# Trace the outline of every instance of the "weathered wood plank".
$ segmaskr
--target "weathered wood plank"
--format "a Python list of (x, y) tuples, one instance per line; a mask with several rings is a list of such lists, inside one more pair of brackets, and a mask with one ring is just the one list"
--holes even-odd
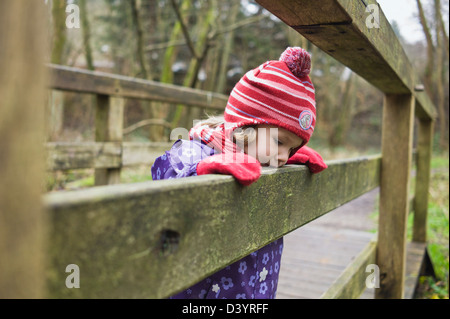
[[(335, 0), (322, 0), (320, 3), (320, 10), (314, 1), (301, 1), (283, 0), (279, 1), (261, 0), (256, 0), (259, 4), (276, 16), (277, 16), (289, 26), (293, 27), (302, 26), (312, 26), (321, 24), (326, 25), (351, 23), (352, 19), (346, 11), (341, 6), (337, 6)], [(333, 12), (333, 15), (328, 13)]]
[(60, 142), (56, 143), (46, 143), (46, 168), (50, 171), (75, 169), (98, 168), (115, 168), (145, 164), (150, 165), (158, 157), (171, 147), (172, 143), (156, 142), (140, 143), (142, 142), (126, 142), (122, 143), (112, 142), (83, 142), (81, 143), (77, 142), (63, 143)]
[(407, 247), (406, 268), (404, 296), (405, 299), (414, 299), (414, 296), (419, 279), (422, 266), (425, 261), (426, 257), (426, 253), (427, 245), (426, 243), (413, 242), (408, 242)]
[(53, 89), (85, 93), (101, 94), (125, 98), (130, 98), (159, 101), (170, 103), (180, 103), (184, 105), (203, 107), (211, 109), (224, 110), (228, 97), (221, 94), (183, 87), (117, 75), (100, 72), (95, 72), (57, 65), (49, 65), (49, 70), (51, 74), (51, 80), (48, 87)]
[[(72, 192), (49, 194), (43, 199), (51, 217), (51, 244), (48, 277), (49, 297), (86, 298), (130, 298), (134, 297), (163, 298), (191, 285), (217, 270), (354, 198), (379, 185), (380, 157), (371, 157), (344, 161), (329, 162), (329, 168), (320, 174), (311, 175), (306, 167), (288, 166), (281, 169), (265, 169), (259, 181), (248, 187), (242, 187), (230, 176), (214, 175), (123, 185), (116, 185)], [(82, 273), (80, 289), (68, 289), (64, 287), (66, 265), (76, 263)]]
[[(426, 243), (409, 242), (407, 245), (406, 259), (405, 280), (404, 299), (414, 299), (415, 294), (419, 279), (422, 274), (423, 268), (427, 266), (428, 259)], [(376, 288), (372, 288), (370, 289), (366, 289), (361, 297), (365, 299), (371, 299), (375, 298), (375, 294)]]
[(368, 244), (361, 252), (346, 268), (343, 272), (321, 297), (323, 299), (355, 299), (359, 298), (366, 288), (366, 279), (368, 275), (366, 271), (366, 267), (371, 264), (375, 264), (376, 252), (376, 242), (374, 241)]
[(382, 167), (381, 174), (377, 256), (377, 264), (380, 269), (380, 288), (376, 290), (376, 298), (390, 298), (399, 299), (403, 297), (405, 270), (406, 246), (406, 231), (409, 201), (410, 171), (411, 167), (414, 114), (414, 98), (410, 95), (386, 95), (384, 104), (383, 115), (382, 148)]
[[(307, 0), (281, 0), (277, 1), (265, 0), (257, 0), (257, 2), (267, 9), (318, 47), (354, 71), (385, 93), (404, 94), (408, 93), (417, 94), (414, 90), (418, 78), (407, 56), (382, 10), (378, 10), (379, 27), (371, 27), (372, 23), (366, 24), (367, 21), (372, 22), (370, 14), (376, 14), (370, 10), (366, 11), (367, 6), (371, 4), (377, 5), (376, 0), (331, 0), (321, 1), (320, 10), (317, 10), (317, 3)], [(419, 93), (417, 97), (420, 102), (417, 106), (422, 108), (417, 114), (430, 118), (436, 118), (436, 112), (432, 104), (426, 102)]]

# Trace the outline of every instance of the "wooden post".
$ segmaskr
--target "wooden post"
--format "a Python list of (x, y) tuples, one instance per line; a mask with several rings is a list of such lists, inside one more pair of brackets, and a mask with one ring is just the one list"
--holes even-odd
[(382, 140), (382, 157), (380, 187), (379, 223), (377, 254), (377, 264), (380, 270), (380, 288), (376, 290), (376, 298), (403, 298), (404, 288), (406, 249), (406, 230), (409, 200), (408, 199), (412, 153), (412, 145), (414, 110), (414, 100), (411, 95), (402, 95), (386, 94), (384, 102)]
[(47, 30), (45, 26), (47, 19), (44, 8), (44, 1), (15, 0), (17, 1), (0, 1), (0, 154), (0, 299), (45, 298), (45, 261), (46, 217), (41, 204), (44, 176), (44, 121), (46, 92), (45, 85), (47, 79), (44, 63)]
[[(96, 142), (117, 142), (122, 143), (123, 137), (124, 100), (121, 98), (113, 98), (107, 95), (99, 95), (97, 97), (96, 122)], [(95, 170), (95, 185), (97, 186), (101, 185), (120, 184), (120, 176), (121, 168), (104, 168)]]
[(417, 171), (414, 202), (414, 216), (413, 237), (413, 241), (422, 242), (426, 242), (428, 198), (430, 175), (430, 171), (432, 150), (433, 128), (434, 124), (432, 120), (420, 119), (419, 122), (417, 160)]

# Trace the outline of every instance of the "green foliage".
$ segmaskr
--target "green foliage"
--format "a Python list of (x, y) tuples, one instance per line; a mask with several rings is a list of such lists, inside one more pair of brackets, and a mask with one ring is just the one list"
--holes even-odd
[(437, 281), (430, 277), (421, 276), (419, 280), (418, 298), (425, 299), (448, 299), (448, 282), (442, 281)]
[(421, 286), (419, 290), (419, 298), (436, 299), (448, 298), (449, 266), (449, 170), (449, 158), (441, 155), (432, 157), (432, 177), (430, 183), (427, 232), (428, 236), (428, 251), (434, 267), (436, 278), (429, 277), (421, 279)]
[(92, 187), (94, 184), (93, 169), (83, 169), (81, 170), (76, 170), (58, 171), (47, 174), (46, 183), (46, 191), (49, 192), (53, 191), (72, 190), (81, 188)]
[(152, 180), (151, 171), (151, 166), (143, 165), (144, 166), (131, 167), (127, 168), (123, 168), (121, 172), (121, 182), (124, 183), (136, 183), (140, 182), (151, 181)]
[(440, 155), (433, 157), (431, 164), (431, 168), (432, 170), (434, 169), (447, 170), (448, 172), (449, 166), (449, 158), (447, 153), (447, 155), (443, 154), (444, 155)]

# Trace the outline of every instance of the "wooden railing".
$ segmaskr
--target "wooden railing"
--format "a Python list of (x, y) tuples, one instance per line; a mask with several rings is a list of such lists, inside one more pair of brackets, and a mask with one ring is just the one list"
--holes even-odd
[[(102, 186), (78, 191), (46, 194), (43, 199), (49, 239), (36, 260), (46, 259), (46, 296), (54, 298), (108, 298), (164, 298), (191, 285), (197, 281), (253, 251), (376, 187), (380, 187), (378, 240), (367, 246), (323, 297), (327, 298), (358, 297), (364, 287), (361, 281), (366, 265), (374, 263), (380, 268), (380, 288), (376, 290), (376, 298), (404, 298), (406, 251), (406, 220), (409, 209), (409, 193), (414, 116), (419, 119), (416, 184), (414, 202), (414, 243), (422, 256), (426, 249), (426, 224), (433, 125), (435, 117), (434, 107), (426, 94), (415, 90), (418, 79), (399, 42), (382, 12), (379, 16), (379, 28), (369, 29), (365, 24), (367, 16), (366, 7), (375, 1), (345, 0), (324, 0), (320, 2), (305, 0), (258, 0), (259, 3), (324, 51), (336, 58), (385, 93), (381, 156), (328, 162), (329, 168), (320, 174), (311, 175), (305, 167), (289, 166), (279, 169), (265, 169), (260, 179), (249, 187), (242, 187), (230, 176), (210, 175), (174, 180), (154, 181), (135, 184)], [(117, 124), (123, 115), (123, 104), (119, 99), (126, 97), (145, 99), (166, 99), (177, 103), (181, 98), (185, 104), (189, 96), (199, 100), (193, 104), (205, 107), (224, 108), (224, 98), (213, 94), (204, 94), (188, 89), (176, 99), (171, 99), (179, 92), (170, 86), (157, 87), (156, 83), (109, 75), (73, 70), (63, 67), (51, 66), (52, 74), (50, 86), (55, 89), (97, 94), (96, 143), (91, 147), (109, 154), (105, 164), (96, 151), (88, 156), (89, 165), (96, 167), (98, 184), (115, 182), (124, 161), (121, 136), (122, 126)], [(64, 284), (68, 275), (65, 270), (69, 264), (75, 264), (81, 269), (82, 289), (68, 289)], [(32, 217), (33, 229), (41, 225), (29, 203), (17, 215), (22, 221)], [(31, 247), (39, 247), (33, 240), (42, 238), (41, 233), (36, 233), (27, 240)], [(11, 181), (11, 197), (16, 195), (12, 186), (28, 184)], [(21, 135), (23, 141), (27, 141), (28, 135)]]
[(120, 173), (122, 167), (143, 164), (150, 164), (166, 150), (170, 147), (170, 143), (137, 143), (123, 142), (124, 100), (126, 98), (174, 103), (216, 110), (224, 110), (228, 97), (220, 94), (150, 81), (105, 73), (84, 70), (56, 65), (49, 65), (50, 76), (49, 89), (74, 92), (95, 94), (97, 98), (95, 128), (95, 142), (87, 143), (50, 143), (46, 144), (47, 154), (47, 170), (60, 170), (90, 168), (95, 168), (95, 186), (120, 183)]
[[(378, 186), (380, 173), (380, 157), (372, 157), (345, 161), (328, 162), (329, 168), (320, 174), (312, 176), (306, 167), (290, 166), (277, 170), (265, 168), (260, 180), (248, 187), (241, 187), (231, 176), (209, 175), (182, 179), (97, 187), (92, 189), (66, 193), (54, 193), (46, 196), (46, 206), (51, 216), (52, 231), (50, 235), (53, 239), (50, 252), (50, 297), (117, 298), (163, 298), (191, 285), (202, 278), (320, 216)], [(63, 284), (67, 275), (59, 270), (75, 262), (83, 273), (83, 289), (67, 289)]]

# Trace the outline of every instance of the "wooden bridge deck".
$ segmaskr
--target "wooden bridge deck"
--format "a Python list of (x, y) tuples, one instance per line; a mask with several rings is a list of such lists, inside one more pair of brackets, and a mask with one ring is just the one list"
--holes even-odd
[[(377, 198), (378, 188), (345, 205), (292, 232), (284, 237), (284, 246), (277, 297), (279, 299), (315, 299), (320, 297), (338, 277), (346, 267), (363, 249), (375, 235), (376, 224), (374, 219), (369, 217), (374, 211)], [(367, 289), (360, 298), (374, 298), (374, 290)]]
[[(317, 299), (322, 296), (350, 263), (376, 236), (374, 231), (377, 227), (375, 218), (369, 216), (375, 211), (379, 189), (377, 188), (327, 214), (292, 232), (284, 237), (284, 249), (281, 264), (279, 283), (277, 294), (277, 299)], [(430, 275), (434, 274), (432, 269), (426, 269), (426, 244), (420, 243), (408, 243), (407, 248), (404, 298), (409, 299), (414, 298), (415, 289), (417, 284), (419, 273), (422, 269)], [(374, 299), (374, 289), (366, 289), (359, 298), (366, 299)]]

